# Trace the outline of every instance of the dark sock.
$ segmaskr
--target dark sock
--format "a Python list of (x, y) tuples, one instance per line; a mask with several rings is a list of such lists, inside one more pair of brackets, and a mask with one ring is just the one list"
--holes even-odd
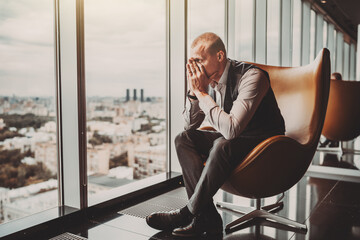
[(184, 207), (180, 209), (181, 214), (185, 214), (187, 216), (192, 217), (193, 215), (189, 210), (187, 206), (184, 206)]

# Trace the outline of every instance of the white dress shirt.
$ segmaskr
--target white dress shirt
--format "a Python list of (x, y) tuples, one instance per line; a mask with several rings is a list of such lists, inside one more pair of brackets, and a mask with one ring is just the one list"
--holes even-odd
[(226, 85), (230, 62), (228, 61), (227, 65), (217, 85), (212, 84), (216, 93), (216, 103), (210, 95), (204, 97), (201, 101), (197, 100), (190, 101), (187, 97), (185, 108), (183, 114), (185, 122), (185, 130), (189, 129), (198, 128), (206, 117), (210, 125), (223, 135), (225, 139), (232, 139), (238, 137), (245, 128), (252, 117), (261, 101), (266, 94), (270, 86), (269, 81), (263, 72), (259, 69), (253, 68), (247, 71), (238, 81), (236, 87), (238, 90), (238, 94), (237, 99), (233, 102), (233, 106), (229, 114), (224, 111), (223, 108), (226, 90)]

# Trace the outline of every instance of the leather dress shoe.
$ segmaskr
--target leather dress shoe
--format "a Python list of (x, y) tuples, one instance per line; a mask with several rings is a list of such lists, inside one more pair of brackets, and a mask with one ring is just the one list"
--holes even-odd
[(172, 235), (180, 237), (199, 237), (204, 235), (209, 236), (222, 236), (223, 232), (223, 225), (221, 217), (217, 212), (217, 215), (208, 216), (202, 215), (198, 215), (193, 218), (190, 224), (184, 227), (174, 229), (172, 233)]
[(185, 226), (191, 222), (191, 216), (187, 214), (182, 212), (181, 209), (176, 209), (178, 210), (174, 210), (166, 212), (157, 212), (153, 213), (146, 217), (146, 221), (149, 226), (156, 229), (161, 230), (172, 230), (172, 229), (180, 227)]

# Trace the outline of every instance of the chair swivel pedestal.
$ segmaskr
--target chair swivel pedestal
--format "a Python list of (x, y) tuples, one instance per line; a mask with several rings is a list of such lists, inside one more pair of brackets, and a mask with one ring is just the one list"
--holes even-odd
[(282, 209), (284, 205), (282, 201), (284, 194), (282, 196), (276, 203), (264, 206), (261, 207), (261, 199), (256, 199), (256, 207), (247, 207), (225, 202), (217, 202), (216, 206), (219, 208), (242, 214), (243, 216), (226, 225), (225, 230), (227, 232), (229, 232), (238, 225), (254, 219), (263, 219), (269, 221), (278, 223), (294, 229), (294, 230), (298, 230), (306, 232), (307, 231), (307, 227), (305, 224), (299, 223), (284, 217), (273, 214), (272, 212)]

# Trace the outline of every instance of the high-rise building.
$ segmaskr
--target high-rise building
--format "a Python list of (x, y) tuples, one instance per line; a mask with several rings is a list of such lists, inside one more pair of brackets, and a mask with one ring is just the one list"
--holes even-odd
[(136, 101), (137, 99), (137, 90), (135, 89), (133, 89), (133, 100)]
[(142, 89), (140, 90), (141, 98), (141, 102), (144, 102), (144, 89)]
[(130, 89), (126, 89), (126, 102), (130, 101)]

